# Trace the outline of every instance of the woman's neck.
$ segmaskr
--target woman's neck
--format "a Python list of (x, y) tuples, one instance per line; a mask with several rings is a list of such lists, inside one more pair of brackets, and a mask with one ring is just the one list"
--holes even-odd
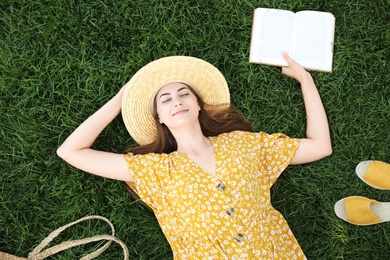
[(210, 148), (212, 145), (209, 139), (205, 136), (203, 134), (200, 128), (195, 128), (174, 132), (172, 132), (176, 140), (177, 144), (177, 151), (184, 154), (188, 155), (193, 154), (197, 154), (201, 153), (206, 149)]

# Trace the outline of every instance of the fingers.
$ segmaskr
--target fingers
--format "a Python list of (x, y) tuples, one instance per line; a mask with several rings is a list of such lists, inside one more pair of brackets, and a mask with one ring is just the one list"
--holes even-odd
[(291, 66), (293, 61), (291, 57), (285, 52), (282, 52), (282, 56), (286, 61), (289, 64), (286, 66), (282, 66), (282, 73), (285, 75), (291, 76), (288, 74), (290, 74), (289, 71), (291, 70)]
[(296, 62), (285, 52), (282, 52), (282, 55), (285, 60), (286, 60), (289, 65), (289, 66), (293, 64), (294, 63)]
[(299, 64), (289, 56), (286, 52), (282, 52), (282, 54), (283, 58), (287, 61), (288, 65), (289, 66), (283, 66), (282, 69), (282, 73), (287, 76), (291, 77), (301, 82), (302, 79), (305, 73), (307, 73), (307, 71)]
[(302, 66), (289, 56), (286, 52), (282, 52), (283, 59), (284, 58), (287, 62), (288, 64), (289, 65), (284, 67), (286, 68), (290, 67), (291, 69), (295, 68), (298, 69), (302, 68), (303, 70)]

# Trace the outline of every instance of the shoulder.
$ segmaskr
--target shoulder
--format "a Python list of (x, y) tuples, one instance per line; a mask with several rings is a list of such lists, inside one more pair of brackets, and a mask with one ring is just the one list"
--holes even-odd
[(234, 131), (226, 133), (223, 133), (214, 138), (220, 140), (256, 140), (268, 138), (272, 138), (273, 135), (270, 135), (264, 132), (253, 132), (245, 131), (237, 130), (239, 131)]
[(263, 142), (263, 140), (267, 135), (266, 133), (260, 132), (259, 133), (246, 131), (231, 131), (233, 132), (223, 133), (215, 137), (211, 138), (212, 142), (216, 145), (233, 147), (239, 149), (241, 149), (245, 147), (249, 148), (251, 147), (253, 148), (257, 146)]
[(259, 132), (237, 131), (230, 132), (221, 134), (214, 138), (216, 143), (220, 143), (232, 145), (241, 144), (252, 146), (269, 147), (267, 146), (282, 145), (288, 143), (295, 143), (299, 144), (299, 139), (290, 138), (286, 135), (282, 133), (275, 133), (271, 134), (264, 132)]
[(127, 153), (123, 155), (127, 163), (132, 164), (136, 164), (144, 166), (149, 166), (154, 165), (165, 164), (171, 155), (169, 154), (162, 153), (162, 154), (157, 153), (139, 154)]
[(235, 131), (223, 133), (215, 137), (217, 139), (238, 139), (252, 136), (256, 134), (257, 133), (247, 131), (237, 130)]

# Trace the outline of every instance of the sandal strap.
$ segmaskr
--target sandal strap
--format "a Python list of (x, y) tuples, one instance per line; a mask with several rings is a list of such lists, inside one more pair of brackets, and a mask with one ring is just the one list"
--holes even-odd
[(372, 161), (365, 173), (363, 177), (364, 181), (365, 181), (371, 185), (381, 188), (390, 189), (390, 164), (385, 163), (380, 161)]
[(378, 201), (362, 197), (354, 196), (355, 197), (350, 197), (345, 199), (344, 203), (345, 207), (346, 215), (349, 222), (354, 224), (363, 225), (382, 223), (383, 221), (373, 214), (370, 207), (371, 203), (380, 204)]

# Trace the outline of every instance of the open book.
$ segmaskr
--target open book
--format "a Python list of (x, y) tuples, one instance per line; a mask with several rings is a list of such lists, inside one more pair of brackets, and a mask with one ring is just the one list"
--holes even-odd
[(295, 13), (285, 10), (261, 8), (257, 8), (254, 12), (251, 40), (249, 62), (278, 66), (284, 66), (288, 64), (283, 58), (281, 53), (285, 51), (297, 62), (306, 69), (327, 72), (332, 72), (333, 56), (333, 47), (335, 27), (335, 19), (332, 13), (315, 11), (302, 11)]

